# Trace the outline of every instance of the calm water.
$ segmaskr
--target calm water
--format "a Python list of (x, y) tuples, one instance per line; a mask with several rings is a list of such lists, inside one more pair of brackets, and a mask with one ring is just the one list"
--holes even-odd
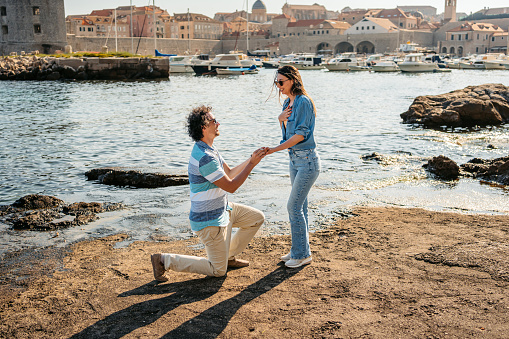
[[(187, 186), (155, 189), (134, 189), (103, 186), (86, 180), (84, 173), (89, 169), (107, 166), (122, 166), (185, 172), (192, 143), (185, 131), (184, 119), (191, 108), (201, 104), (210, 105), (220, 123), (221, 135), (215, 143), (230, 166), (242, 162), (256, 147), (277, 145), (281, 138), (277, 118), (281, 107), (274, 91), (270, 99), (274, 70), (263, 70), (257, 75), (229, 77), (172, 76), (170, 81), (148, 82), (0, 82), (0, 204), (10, 204), (24, 195), (36, 193), (56, 196), (68, 202), (82, 201), (122, 202), (129, 207), (124, 211), (101, 215), (101, 219), (89, 225), (62, 231), (53, 239), (54, 233), (15, 232), (0, 224), (0, 252), (32, 246), (60, 245), (93, 236), (127, 231), (133, 239), (176, 239), (190, 236), (187, 216), (189, 205)], [(443, 93), (468, 86), (489, 83), (509, 84), (509, 71), (454, 71), (441, 74), (340, 73), (323, 71), (303, 71), (304, 82), (318, 109), (316, 135), (323, 166), (323, 170), (311, 195), (312, 222), (315, 228), (332, 219), (337, 211), (347, 211), (356, 205), (421, 207), (429, 209), (475, 213), (509, 213), (509, 191), (480, 184), (477, 180), (463, 179), (452, 184), (429, 179), (421, 166), (428, 158), (443, 154), (462, 164), (474, 157), (493, 158), (509, 154), (509, 126), (475, 130), (435, 131), (401, 124), (400, 113), (406, 111), (416, 96)], [(240, 190), (229, 198), (233, 201), (253, 205), (264, 211), (268, 220), (263, 234), (288, 233), (286, 202), (289, 191), (287, 154), (283, 152), (264, 159)], [(364, 161), (360, 157), (375, 152), (387, 156), (387, 162)], [(487, 144), (495, 145), (497, 149), (488, 149)]]

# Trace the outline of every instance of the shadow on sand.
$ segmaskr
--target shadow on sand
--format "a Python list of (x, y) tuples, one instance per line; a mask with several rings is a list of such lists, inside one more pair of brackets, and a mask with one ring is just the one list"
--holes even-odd
[[(74, 335), (70, 338), (120, 338), (136, 330), (154, 322), (164, 315), (182, 305), (189, 304), (205, 300), (218, 292), (226, 278), (204, 278), (162, 285), (152, 282), (141, 286), (133, 290), (122, 293), (118, 297), (127, 297), (133, 295), (144, 295), (151, 296), (159, 294), (171, 294), (162, 298), (148, 300), (128, 307), (112, 314)], [(289, 270), (283, 267), (279, 267), (266, 276), (247, 287), (235, 296), (220, 302), (185, 322), (162, 337), (163, 338), (215, 338), (224, 330), (235, 313), (244, 305), (272, 289), (299, 272), (302, 268)]]

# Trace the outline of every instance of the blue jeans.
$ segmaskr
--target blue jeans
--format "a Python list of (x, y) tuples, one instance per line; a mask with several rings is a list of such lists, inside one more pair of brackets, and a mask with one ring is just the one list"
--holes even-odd
[(320, 158), (314, 149), (295, 150), (289, 149), (290, 163), (290, 177), (292, 185), (292, 189), (287, 206), (290, 221), (292, 245), (290, 255), (292, 259), (303, 259), (309, 257), (311, 254), (309, 242), (308, 205), (308, 201), (307, 197), (310, 190), (319, 175), (320, 167)]

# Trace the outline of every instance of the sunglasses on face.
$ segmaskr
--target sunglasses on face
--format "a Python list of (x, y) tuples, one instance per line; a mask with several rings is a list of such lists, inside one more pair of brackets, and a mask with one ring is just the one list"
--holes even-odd
[(209, 122), (213, 122), (215, 124), (219, 124), (219, 121), (216, 119), (208, 119)]
[(288, 81), (291, 79), (287, 79), (285, 80), (276, 80), (273, 82), (277, 85), (282, 86), (284, 85), (284, 82)]

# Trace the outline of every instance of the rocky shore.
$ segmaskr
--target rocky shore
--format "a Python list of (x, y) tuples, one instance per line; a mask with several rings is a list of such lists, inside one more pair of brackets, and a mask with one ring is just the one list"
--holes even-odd
[(103, 58), (95, 57), (69, 58), (63, 57), (59, 58), (46, 56), (42, 57), (35, 55), (30, 56), (8, 57), (0, 58), (0, 80), (88, 80), (119, 80), (142, 79), (155, 79), (168, 78), (169, 74), (169, 64), (168, 59), (158, 58), (123, 58), (107, 57)]
[(509, 301), (507, 294), (509, 283), (509, 216), (470, 215), (432, 212), (419, 209), (384, 208), (356, 208), (351, 217), (338, 219), (326, 229), (310, 234), (313, 263), (300, 269), (286, 269), (278, 258), (289, 250), (290, 236), (256, 237), (240, 257), (250, 261), (250, 267), (229, 271), (225, 278), (209, 278), (187, 273), (170, 274), (170, 282), (157, 284), (153, 277), (149, 254), (160, 252), (172, 252), (193, 255), (205, 255), (196, 238), (174, 242), (135, 242), (127, 247), (117, 248), (128, 236), (120, 234), (78, 243), (62, 249), (52, 248), (10, 254), (0, 261), (0, 338), (283, 338), (506, 338), (509, 331)]
[(479, 126), (498, 125), (509, 122), (509, 87), (499, 84), (486, 84), (478, 86), (469, 86), (462, 89), (439, 95), (434, 95), (420, 96), (415, 99), (408, 110), (400, 115), (404, 124), (417, 124), (432, 128), (445, 126), (450, 127), (466, 127)]
[(82, 202), (67, 204), (63, 201), (55, 197), (42, 195), (33, 194), (21, 198), (10, 205), (0, 205), (0, 222), (10, 225), (15, 230), (51, 231), (76, 226), (83, 225), (98, 219), (97, 214), (117, 210), (124, 208), (123, 204), (102, 203), (94, 202), (88, 203)]

